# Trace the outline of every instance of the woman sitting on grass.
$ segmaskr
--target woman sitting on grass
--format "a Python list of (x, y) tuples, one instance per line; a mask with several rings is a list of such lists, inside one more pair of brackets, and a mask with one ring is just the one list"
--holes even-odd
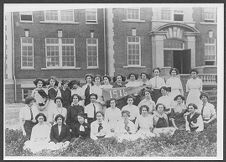
[(162, 134), (168, 134), (172, 135), (174, 133), (175, 129), (174, 127), (169, 127), (169, 123), (168, 118), (165, 112), (164, 113), (165, 106), (161, 103), (160, 103), (156, 105), (156, 110), (153, 117), (154, 127), (153, 133), (154, 133), (158, 136), (160, 136)]
[(38, 123), (32, 128), (31, 137), (31, 139), (30, 140), (25, 142), (24, 147), (25, 151), (27, 149), (34, 153), (36, 153), (46, 148), (47, 150), (50, 139), (50, 131), (51, 127), (50, 124), (46, 122), (46, 117), (43, 113), (39, 113), (35, 118)]

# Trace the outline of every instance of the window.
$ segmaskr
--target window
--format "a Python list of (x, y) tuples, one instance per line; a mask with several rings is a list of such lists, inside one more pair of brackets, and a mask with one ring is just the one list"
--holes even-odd
[(138, 36), (128, 36), (127, 39), (127, 62), (128, 66), (133, 65), (140, 66), (141, 64), (141, 52), (140, 37)]
[(47, 10), (49, 11), (45, 11), (45, 21), (61, 22), (74, 22), (74, 11), (72, 10)]
[(86, 22), (95, 23), (97, 23), (97, 9), (86, 9)]
[(161, 20), (171, 20), (171, 12), (170, 8), (162, 8), (161, 13)]
[(182, 10), (174, 10), (174, 21), (183, 21), (184, 14)]
[(74, 39), (72, 38), (46, 38), (45, 42), (46, 48), (46, 67), (50, 68), (65, 67), (75, 67), (75, 50)]
[(32, 12), (20, 12), (20, 21), (23, 22), (33, 22), (33, 19)]
[(140, 9), (130, 8), (128, 9), (127, 10), (127, 19), (130, 20), (140, 20)]
[(203, 17), (203, 21), (205, 22), (209, 22), (213, 23), (216, 22), (216, 8), (204, 8), (202, 13)]
[(29, 37), (22, 37), (21, 40), (21, 68), (34, 68), (34, 58), (33, 43), (33, 38)]
[(212, 38), (208, 37), (205, 44), (205, 64), (208, 65), (214, 65), (214, 63), (216, 60), (216, 39), (211, 37)]
[(89, 38), (87, 39), (86, 40), (87, 59), (87, 67), (93, 68), (97, 68), (98, 66), (98, 39), (94, 38)]
[(26, 101), (25, 100), (26, 97), (31, 96), (32, 92), (33, 89), (28, 88), (24, 88), (23, 90), (22, 88), (22, 101)]

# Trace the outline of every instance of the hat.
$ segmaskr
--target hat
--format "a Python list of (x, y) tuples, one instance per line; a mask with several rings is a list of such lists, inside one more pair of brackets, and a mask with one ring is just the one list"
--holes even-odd
[(48, 86), (50, 84), (50, 80), (53, 79), (55, 80), (55, 86), (58, 86), (58, 82), (59, 83), (56, 79), (56, 78), (52, 76), (52, 77), (49, 78), (46, 83)]
[(42, 89), (40, 90), (38, 90), (38, 92), (42, 98), (48, 98), (48, 96), (44, 90)]
[(46, 84), (46, 83), (43, 79), (39, 78), (37, 78), (32, 82), (36, 85), (34, 86), (37, 86), (37, 83), (40, 81), (42, 81), (44, 87)]
[(29, 96), (25, 98), (25, 104), (30, 104), (31, 101), (35, 101), (35, 99), (36, 98)]
[(69, 82), (68, 85), (70, 89), (72, 89), (74, 84), (78, 85), (79, 86), (80, 86), (80, 82), (76, 80), (73, 80)]

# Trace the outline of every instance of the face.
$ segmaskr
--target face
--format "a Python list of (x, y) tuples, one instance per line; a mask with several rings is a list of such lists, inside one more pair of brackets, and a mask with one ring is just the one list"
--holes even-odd
[(115, 100), (111, 100), (110, 102), (110, 106), (113, 107), (115, 107), (116, 103), (115, 104)]
[(129, 115), (128, 117), (127, 113), (123, 113), (122, 116), (122, 117), (124, 120), (128, 120), (129, 119)]
[(104, 77), (104, 84), (109, 84), (109, 81), (107, 77)]
[(96, 100), (96, 97), (94, 96), (90, 96), (90, 100), (93, 104)]
[(178, 104), (181, 104), (183, 101), (181, 97), (178, 97), (176, 101), (177, 101)]
[(142, 110), (142, 112), (140, 112), (144, 115), (147, 114), (147, 108), (143, 107)]
[(38, 81), (37, 86), (37, 88), (42, 88), (43, 84), (43, 82), (42, 81)]
[(172, 76), (175, 77), (177, 75), (175, 70), (172, 70), (171, 73)]
[(34, 104), (34, 100), (33, 100), (27, 105), (30, 107)]
[(78, 87), (77, 83), (76, 85), (75, 83), (73, 86), (73, 89), (77, 89)]
[(192, 71), (191, 74), (192, 78), (196, 78), (197, 77), (197, 73), (194, 71)]
[(74, 96), (73, 99), (73, 103), (78, 103), (78, 101), (79, 101), (77, 96)]
[(92, 78), (89, 76), (87, 76), (86, 79), (87, 83), (91, 83), (92, 82)]
[(54, 79), (50, 79), (50, 85), (53, 86), (55, 85), (56, 81)]
[(130, 79), (131, 81), (135, 81), (136, 77), (135, 79), (135, 75), (131, 74), (133, 75), (130, 75)]
[(96, 118), (98, 122), (102, 122), (103, 121), (103, 117), (101, 113), (97, 113), (96, 116)]
[(161, 91), (162, 95), (164, 95), (165, 96), (167, 92), (166, 90), (162, 88)]
[(132, 98), (128, 98), (127, 101), (128, 104), (131, 105), (133, 104), (133, 99)]
[(145, 74), (142, 74), (141, 77), (141, 79), (146, 80), (144, 79), (148, 79), (147, 78)]
[(194, 113), (195, 111), (194, 107), (193, 106), (189, 106), (188, 109), (189, 112)]
[(43, 123), (44, 121), (44, 117), (43, 116), (39, 116), (37, 120), (38, 120), (38, 123)]
[(62, 118), (60, 117), (58, 117), (57, 122), (57, 124), (61, 125), (62, 123)]
[(80, 124), (83, 124), (85, 120), (83, 117), (79, 116), (77, 117)]
[(62, 104), (61, 99), (57, 99), (56, 102), (57, 107), (61, 107)]
[(160, 73), (158, 69), (155, 69), (154, 71), (154, 75), (157, 76), (159, 76)]
[(121, 76), (117, 76), (117, 82), (120, 83), (122, 82), (122, 77)]
[(95, 83), (100, 83), (100, 77), (95, 77)]
[(157, 111), (161, 113), (164, 111), (164, 106), (163, 105), (159, 105), (157, 108)]
[(150, 99), (151, 96), (149, 92), (146, 91), (145, 93), (145, 97), (148, 99)]
[(208, 100), (209, 99), (205, 96), (202, 96), (201, 99), (205, 104)]
[(66, 83), (63, 85), (65, 89), (66, 88), (68, 87), (68, 83)]

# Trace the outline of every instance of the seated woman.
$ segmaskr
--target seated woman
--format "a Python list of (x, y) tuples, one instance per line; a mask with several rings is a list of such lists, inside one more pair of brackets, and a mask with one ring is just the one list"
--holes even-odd
[(96, 120), (91, 123), (91, 130), (90, 137), (94, 140), (98, 140), (96, 139), (110, 137), (112, 136), (112, 134), (110, 131), (110, 128), (107, 122), (104, 121), (104, 116), (103, 112), (99, 111), (97, 112), (96, 113)]
[(136, 87), (140, 86), (140, 83), (136, 80), (138, 79), (138, 75), (134, 73), (130, 73), (127, 78), (128, 79), (128, 83), (124, 86), (129, 87)]
[(142, 105), (145, 105), (149, 107), (149, 113), (153, 114), (153, 113), (155, 110), (155, 102), (152, 100), (151, 95), (151, 91), (147, 89), (144, 91), (145, 98), (142, 100), (141, 101), (138, 105), (139, 109)]
[(64, 120), (65, 120), (64, 116), (60, 114), (58, 114), (57, 116), (56, 114), (55, 120), (57, 124), (56, 124), (51, 127), (50, 140), (51, 140), (49, 148), (53, 150), (64, 148), (65, 148), (69, 145), (71, 138), (70, 132), (68, 126), (64, 124)]
[(130, 119), (134, 124), (136, 119), (139, 115), (139, 108), (137, 106), (133, 105), (134, 100), (133, 96), (129, 95), (127, 98), (127, 105), (122, 108), (122, 112), (124, 110), (126, 110), (130, 112)]
[(122, 116), (122, 119), (116, 124), (118, 125), (115, 132), (115, 135), (119, 142), (120, 142), (124, 139), (129, 140), (129, 141), (136, 140), (137, 138), (136, 134), (135, 136), (136, 131), (136, 127), (134, 123), (129, 120), (130, 114), (130, 112), (126, 110), (125, 110), (121, 112)]
[(176, 101), (175, 105), (172, 107), (171, 112), (169, 116), (169, 118), (173, 125), (176, 129), (184, 130), (185, 128), (185, 124), (184, 113), (187, 111), (185, 103), (184, 104), (185, 98), (181, 95), (177, 95), (174, 99), (174, 101)]
[(83, 94), (82, 89), (80, 86), (80, 82), (76, 80), (73, 80), (69, 82), (68, 85), (68, 86), (71, 90), (71, 96), (73, 96), (75, 94), (79, 95), (81, 98), (81, 99), (78, 104), (82, 106), (84, 106), (84, 102), (83, 98), (84, 98)]
[(175, 128), (173, 127), (169, 127), (169, 123), (168, 118), (165, 112), (164, 111), (165, 107), (164, 104), (160, 103), (156, 105), (156, 110), (153, 117), (154, 128), (153, 133), (154, 133), (158, 136), (160, 136), (160, 134), (168, 134), (173, 135), (173, 134), (175, 130)]
[(31, 137), (31, 139), (30, 140), (25, 142), (23, 147), (25, 150), (27, 149), (34, 153), (36, 153), (44, 149), (46, 149), (48, 148), (48, 144), (50, 140), (50, 131), (51, 127), (49, 123), (46, 122), (46, 117), (43, 113), (39, 113), (35, 118), (38, 123), (32, 128)]
[(194, 131), (198, 132), (203, 131), (204, 127), (203, 119), (202, 118), (201, 114), (197, 112), (198, 107), (195, 104), (191, 103), (189, 104), (188, 105), (188, 113), (185, 114), (186, 127), (186, 131), (189, 131), (194, 132)]
[(81, 139), (89, 138), (90, 136), (90, 127), (88, 123), (85, 123), (86, 114), (82, 113), (79, 113), (77, 116), (78, 122), (73, 125), (72, 126), (72, 138), (83, 138)]
[(154, 137), (155, 135), (153, 132), (152, 134), (153, 130), (153, 116), (149, 114), (148, 115), (149, 109), (149, 107), (145, 105), (142, 105), (140, 108), (140, 114), (137, 119), (135, 123), (136, 127), (138, 130), (136, 134), (137, 136), (142, 138), (143, 139), (147, 137)]
[(80, 105), (79, 104), (80, 99), (81, 101), (81, 97), (79, 95), (75, 94), (73, 94), (71, 98), (72, 98), (72, 102), (70, 107), (69, 105), (69, 108), (67, 110), (67, 116), (66, 123), (71, 131), (72, 129), (72, 125), (76, 124), (77, 123), (78, 123), (77, 115), (80, 113), (84, 113), (84, 107)]

